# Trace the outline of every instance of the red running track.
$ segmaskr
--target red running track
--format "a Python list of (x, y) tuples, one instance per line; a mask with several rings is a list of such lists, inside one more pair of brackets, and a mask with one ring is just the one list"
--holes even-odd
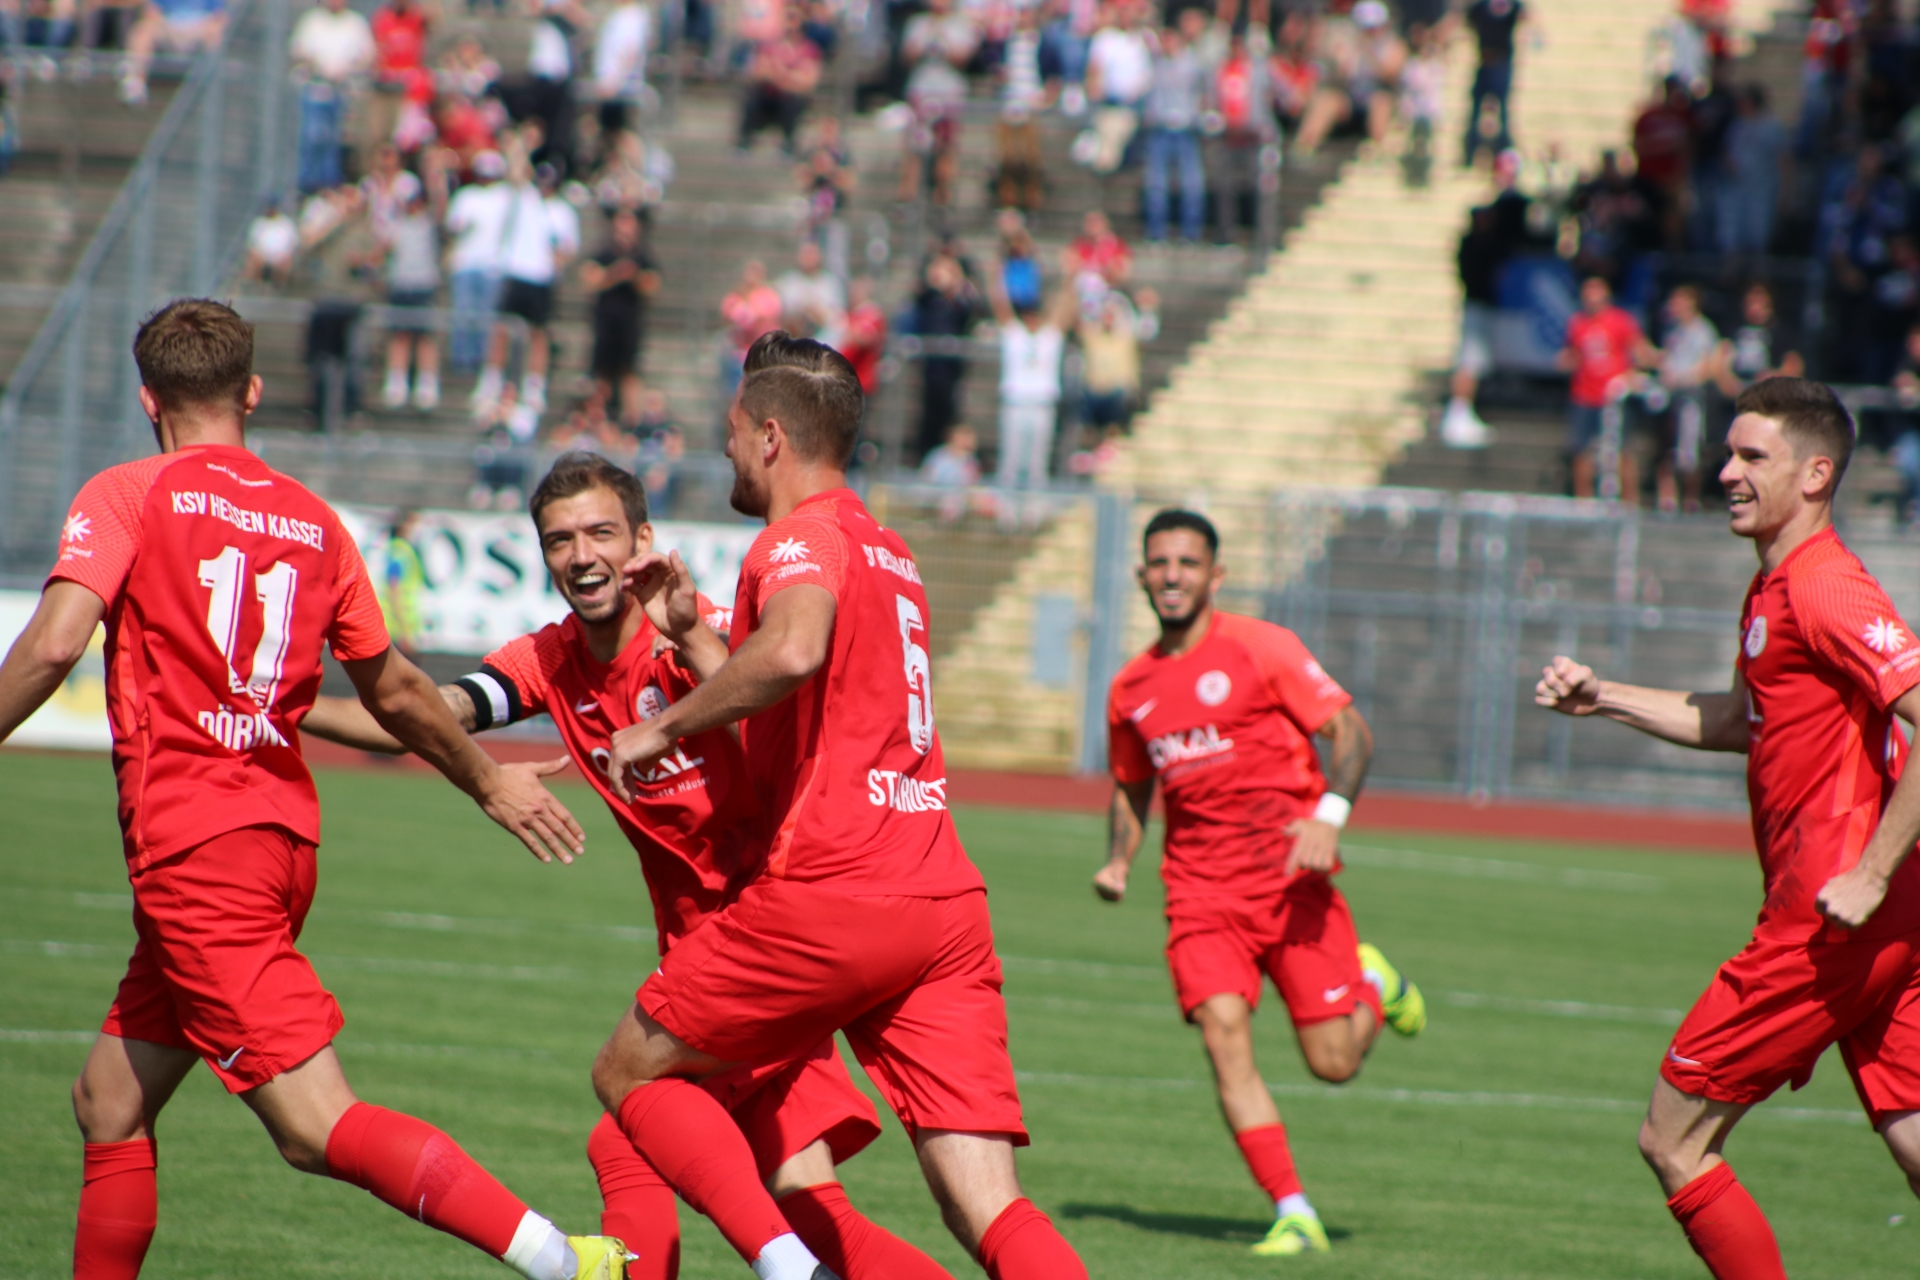
[[(1503, 802), (1475, 805), (1459, 797), (1367, 790), (1356, 805), (1351, 824), (1372, 831), (1501, 837), (1599, 845), (1753, 855), (1752, 831), (1746, 816), (1612, 807)], [(1103, 778), (950, 769), (948, 797), (958, 803), (1088, 813), (1106, 813), (1113, 785)], [(336, 767), (430, 769), (416, 758), (372, 755), (302, 735), (303, 752), (311, 764)], [(488, 752), (504, 762), (544, 760), (565, 755), (558, 740), (481, 739)], [(571, 768), (565, 776), (580, 777)]]

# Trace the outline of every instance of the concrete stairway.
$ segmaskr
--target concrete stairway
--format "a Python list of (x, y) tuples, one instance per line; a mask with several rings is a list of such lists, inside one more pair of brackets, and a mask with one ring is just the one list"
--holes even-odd
[[(1252, 536), (1267, 496), (1294, 485), (1362, 486), (1378, 482), (1386, 466), (1423, 435), (1430, 371), (1447, 367), (1458, 324), (1458, 291), (1452, 255), (1468, 207), (1488, 195), (1485, 180), (1442, 163), (1428, 189), (1408, 189), (1401, 180), (1397, 142), (1352, 164), (1269, 268), (1254, 279), (1146, 413), (1107, 484), (1139, 500), (1137, 519), (1163, 501), (1208, 506), (1221, 523), (1229, 561), (1243, 581), (1284, 582), (1305, 548), (1267, 545)], [(1091, 607), (1088, 521), (1075, 517), (1051, 529), (936, 673), (949, 753), (958, 764), (1064, 770), (1073, 758), (1081, 715), (1072, 697), (1038, 687), (1026, 669), (1037, 595), (1066, 595)], [(1545, 45), (1523, 50), (1513, 101), (1516, 135), (1528, 149), (1555, 144), (1576, 164), (1591, 165), (1599, 148), (1621, 145), (1643, 91), (1650, 37), (1673, 11), (1664, 0), (1629, 0), (1601, 7), (1582, 0), (1539, 0)], [(1462, 128), (1472, 56), (1460, 46), (1449, 63), (1448, 115), (1439, 128), (1443, 161)], [(1149, 642), (1153, 625), (1144, 603), (1128, 603), (1129, 650)], [(1755, 2), (1741, 18), (1755, 24), (1772, 8)]]
[(107, 211), (178, 86), (178, 80), (155, 78), (149, 108), (133, 112), (117, 102), (114, 79), (102, 71), (79, 81), (67, 76), (45, 81), (21, 71), (14, 79), (13, 100), (22, 143), (9, 172), (0, 181), (0, 250), (0, 386), (4, 386)]

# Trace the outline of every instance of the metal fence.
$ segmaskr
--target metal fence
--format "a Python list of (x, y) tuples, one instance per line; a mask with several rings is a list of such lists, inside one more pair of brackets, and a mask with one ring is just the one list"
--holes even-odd
[[(1349, 491), (1298, 489), (1238, 502), (1168, 494), (1178, 505), (1200, 504), (1221, 529), (1227, 575), (1220, 604), (1291, 628), (1353, 697), (1375, 732), (1371, 785), (1492, 800), (1506, 797), (1730, 809), (1744, 804), (1743, 758), (1684, 750), (1603, 721), (1576, 721), (1534, 707), (1531, 688), (1554, 653), (1574, 655), (1612, 679), (1683, 690), (1727, 688), (1735, 651), (1739, 602), (1756, 567), (1750, 543), (1729, 536), (1721, 519), (1652, 520), (1607, 503), (1504, 494), (1381, 488)], [(1123, 662), (1153, 641), (1155, 625), (1133, 577), (1142, 526), (1166, 501), (1107, 493), (1052, 496), (1053, 533), (1006, 522), (1008, 496), (984, 489), (965, 510), (948, 501), (948, 527), (925, 529), (915, 547), (936, 611), (969, 626), (981, 603), (1006, 590), (1037, 590), (1027, 617), (1029, 653), (1005, 655), (1030, 690), (1063, 689), (1054, 767), (1105, 770), (1105, 690)], [(1891, 541), (1860, 547), (1900, 601), (1920, 579), (1920, 545)], [(955, 558), (946, 551), (964, 538), (987, 539), (996, 528), (1003, 553)], [(1015, 643), (999, 621), (959, 644)], [(1021, 727), (986, 725), (983, 741), (1003, 741)], [(1080, 533), (1062, 538), (1058, 525), (1076, 520)], [(935, 635), (942, 652), (956, 640)]]
[(65, 508), (88, 475), (148, 450), (148, 424), (137, 402), (137, 373), (127, 346), (140, 318), (167, 297), (211, 292), (230, 274), (242, 251), (248, 227), (263, 198), (286, 187), (295, 153), (298, 102), (288, 88), (286, 54), (292, 0), (242, 0), (233, 7), (223, 48), (199, 56), (0, 398), (0, 577), (42, 572)]

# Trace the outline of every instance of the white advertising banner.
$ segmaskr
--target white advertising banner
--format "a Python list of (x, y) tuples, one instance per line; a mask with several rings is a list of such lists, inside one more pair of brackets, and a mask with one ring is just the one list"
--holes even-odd
[[(564, 617), (567, 607), (552, 585), (527, 515), (425, 510), (415, 535), (427, 584), (420, 597), (422, 629), (416, 646), (424, 651), (482, 655), (516, 637)], [(7, 740), (14, 745), (103, 751), (111, 747), (104, 683), (104, 630), (99, 630), (81, 661), (45, 705)], [(680, 551), (703, 592), (717, 603), (731, 606), (742, 559), (761, 526), (656, 522), (656, 547)], [(343, 523), (359, 545), (377, 586), (384, 581), (390, 509), (338, 506)], [(0, 591), (0, 655), (10, 648), (38, 605), (38, 592)]]
[[(83, 657), (42, 707), (7, 739), (10, 745), (80, 750), (110, 750), (111, 736), (107, 720), (104, 675), (104, 628), (97, 628)], [(7, 651), (28, 623), (40, 599), (38, 592), (0, 591), (0, 655)]]
[[(423, 651), (482, 655), (518, 636), (565, 617), (566, 604), (553, 587), (540, 552), (532, 522), (524, 513), (498, 514), (423, 510), (413, 539), (420, 554), (426, 586), (421, 597), (421, 632), (414, 643)], [(701, 590), (718, 604), (731, 605), (741, 563), (760, 526), (661, 522), (653, 523), (656, 548), (681, 552)], [(377, 585), (384, 582), (390, 509), (341, 506), (336, 509), (359, 546)]]

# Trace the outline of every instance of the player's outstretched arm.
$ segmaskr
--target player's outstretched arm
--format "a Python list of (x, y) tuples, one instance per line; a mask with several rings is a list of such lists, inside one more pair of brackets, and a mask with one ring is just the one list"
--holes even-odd
[[(299, 726), (302, 732), (344, 746), (382, 754), (406, 754), (409, 748), (382, 727), (370, 710), (357, 698), (322, 697), (316, 698), (312, 707)], [(439, 691), (456, 721), (469, 734), (474, 733), (477, 719), (472, 699), (465, 689), (457, 685), (441, 685)]]
[(619, 730), (613, 735), (607, 771), (613, 791), (625, 801), (631, 798), (624, 781), (629, 767), (647, 770), (672, 750), (680, 738), (735, 723), (774, 705), (794, 692), (820, 669), (831, 650), (837, 602), (831, 590), (810, 583), (791, 586), (774, 594), (763, 609), (758, 627), (724, 663), (694, 691), (654, 718)]
[(1118, 902), (1124, 898), (1131, 867), (1141, 845), (1154, 787), (1154, 778), (1150, 776), (1139, 782), (1133, 783), (1117, 781), (1110, 808), (1108, 861), (1093, 876), (1093, 889), (1105, 901)]
[(1665, 740), (1696, 749), (1745, 753), (1750, 740), (1745, 720), (1745, 692), (1743, 680), (1736, 674), (1732, 689), (1725, 693), (1693, 692), (1647, 688), (1600, 680), (1591, 668), (1564, 656), (1556, 656), (1535, 687), (1535, 705), (1573, 716), (1600, 715)]
[(48, 585), (25, 629), (19, 635), (0, 666), (0, 742), (4, 741), (47, 700), (78, 661), (107, 610), (105, 602), (92, 590), (72, 581), (58, 580)]
[(364, 704), (385, 731), (436, 768), (478, 803), (488, 816), (519, 839), (539, 860), (568, 862), (583, 849), (584, 833), (572, 815), (545, 787), (540, 778), (563, 770), (570, 762), (564, 758), (537, 764), (500, 765), (483, 752), (455, 719), (446, 700), (426, 674), (391, 647), (378, 657), (342, 662)]
[(628, 563), (622, 570), (627, 589), (639, 600), (656, 629), (677, 648), (685, 665), (701, 682), (710, 678), (729, 657), (727, 640), (707, 625), (700, 612), (698, 591), (693, 576), (677, 550), (664, 554), (652, 550)]
[[(1876, 829), (1854, 867), (1830, 879), (1816, 897), (1819, 908), (1833, 922), (1852, 929), (1866, 923), (1883, 900), (1891, 878), (1920, 839), (1920, 768), (1907, 768), (1898, 779)], [(1920, 687), (1909, 691), (1893, 704), (1893, 710), (1911, 725), (1920, 725)]]
[(1373, 752), (1372, 732), (1359, 712), (1350, 704), (1335, 712), (1315, 733), (1328, 741), (1325, 770), (1328, 785), (1313, 815), (1290, 822), (1284, 830), (1294, 841), (1287, 863), (1288, 872), (1310, 871), (1325, 874), (1333, 871), (1337, 862), (1339, 833), (1363, 783)]

